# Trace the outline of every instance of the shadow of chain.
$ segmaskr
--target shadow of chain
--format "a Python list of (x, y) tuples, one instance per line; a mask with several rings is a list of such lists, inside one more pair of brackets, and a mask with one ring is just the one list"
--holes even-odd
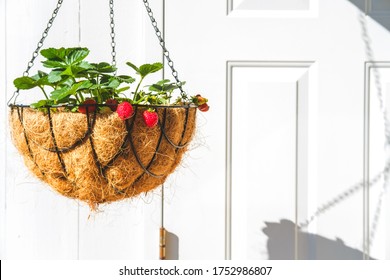
[[(371, 246), (374, 240), (379, 221), (384, 197), (386, 193), (389, 180), (390, 162), (389, 156), (387, 155), (386, 163), (383, 170), (369, 181), (368, 184), (363, 180), (354, 185), (328, 202), (321, 206), (304, 222), (299, 224), (299, 228), (305, 228), (316, 218), (338, 204), (356, 193), (366, 185), (370, 189), (383, 177), (383, 185), (376, 204), (376, 209), (370, 229), (369, 244)], [(361, 26), (362, 36), (364, 42), (367, 60), (371, 62), (373, 66), (372, 69), (374, 77), (378, 100), (383, 119), (385, 139), (384, 146), (385, 150), (390, 149), (390, 127), (386, 109), (384, 104), (383, 93), (380, 74), (376, 65), (371, 44), (371, 40), (368, 32), (365, 13), (359, 12), (359, 21)]]
[[(313, 220), (341, 202), (355, 194), (362, 189), (366, 184), (365, 180), (361, 180), (361, 181), (355, 184), (331, 200), (321, 206), (305, 221), (299, 224), (299, 227), (302, 229), (306, 228)], [(369, 181), (367, 185), (370, 189), (372, 187), (377, 183), (378, 183), (382, 176), (388, 177), (388, 174), (390, 170), (390, 161), (388, 161), (384, 169)], [(375, 216), (379, 216), (380, 209), (377, 208)], [(383, 197), (383, 193), (380, 197), (381, 198)], [(375, 224), (375, 229), (376, 227), (377, 221)]]

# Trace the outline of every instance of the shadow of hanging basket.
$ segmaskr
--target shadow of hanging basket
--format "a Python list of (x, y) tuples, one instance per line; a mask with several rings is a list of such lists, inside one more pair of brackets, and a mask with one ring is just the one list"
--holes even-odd
[(100, 203), (112, 202), (136, 196), (142, 193), (147, 192), (161, 185), (179, 164), (194, 133), (196, 118), (196, 106), (148, 106), (154, 108), (159, 116), (159, 124), (151, 129), (144, 124), (142, 114), (147, 108), (141, 105), (134, 105), (134, 115), (125, 121), (121, 120), (115, 112), (109, 114), (89, 113), (85, 114), (69, 112), (63, 106), (55, 109), (48, 107), (42, 112), (23, 105), (11, 105), (10, 118), (11, 131), (14, 144), (23, 157), (26, 165), (38, 178), (47, 183), (58, 192), (65, 196), (87, 202), (93, 210)]

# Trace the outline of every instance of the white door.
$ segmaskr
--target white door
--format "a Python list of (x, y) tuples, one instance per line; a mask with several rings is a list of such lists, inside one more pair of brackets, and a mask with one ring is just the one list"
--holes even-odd
[[(201, 184), (194, 187), (192, 196), (179, 187), (175, 192), (194, 198), (176, 202), (167, 218), (181, 236), (199, 236), (208, 240), (187, 245), (196, 256), (210, 256), (221, 257), (221, 248), (225, 248), (226, 258), (241, 259), (349, 259), (376, 258), (385, 259), (390, 257), (390, 198), (383, 185), (383, 176), (377, 176), (385, 169), (384, 125), (377, 94), (380, 89), (386, 106), (386, 98), (390, 93), (390, 32), (390, 5), (388, 0), (349, 1), (345, 0), (279, 0), (275, 1), (255, 0), (186, 1), (167, 0), (165, 17), (166, 27), (166, 38), (182, 78), (188, 81), (188, 88), (201, 92), (210, 99), (211, 109), (202, 119), (201, 134), (207, 150), (202, 158), (191, 161), (190, 165), (200, 179)], [(198, 215), (194, 220), (194, 207), (206, 212)], [(226, 216), (225, 224), (220, 224), (222, 211)], [(369, 178), (375, 181), (369, 189)]]
[[(181, 79), (187, 81), (186, 88), (190, 94), (200, 93), (210, 99), (210, 112), (199, 114), (197, 138), (182, 167), (166, 182), (164, 219), (166, 228), (170, 233), (168, 243), (172, 258), (187, 259), (360, 259), (367, 258), (390, 259), (390, 199), (384, 182), (388, 171), (382, 108), (390, 106), (390, 5), (388, 0), (164, 0), (149, 0), (161, 30), (165, 29), (166, 44)], [(3, 138), (0, 174), (5, 186), (0, 197), (0, 254), (1, 258), (72, 259), (158, 259), (160, 215), (160, 190), (145, 197), (104, 207), (103, 212), (89, 216), (89, 208), (59, 196), (29, 174), (8, 138)], [(3, 111), (0, 127), (3, 136), (6, 132), (6, 101), (13, 92), (12, 79), (21, 74), (55, 5), (54, 1), (0, 0), (1, 30), (0, 59), (1, 90), (8, 94), (1, 99)], [(90, 47), (93, 60), (110, 60), (108, 1), (66, 0), (44, 45), (50, 47), (82, 45)], [(161, 60), (161, 51), (141, 1), (115, 0), (117, 59), (121, 71), (125, 70), (124, 61), (149, 62)]]

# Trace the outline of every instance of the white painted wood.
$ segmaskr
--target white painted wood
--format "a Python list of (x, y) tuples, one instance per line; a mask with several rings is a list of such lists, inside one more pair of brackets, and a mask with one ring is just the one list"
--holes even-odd
[[(77, 258), (78, 252), (78, 226), (77, 222), (78, 212), (78, 204), (68, 200), (54, 193), (48, 186), (44, 185), (34, 178), (26, 169), (15, 149), (10, 142), (9, 134), (7, 130), (6, 157), (6, 194), (7, 206), (5, 227), (6, 231), (6, 257), (10, 259), (62, 259)], [(20, 76), (24, 70), (55, 6), (53, 1), (41, 1), (32, 3), (31, 1), (6, 1), (7, 27), (6, 34), (7, 62), (7, 97), (10, 97), (14, 89), (12, 82), (14, 78)], [(77, 43), (78, 34), (77, 17), (78, 1), (65, 1), (48, 37), (44, 46), (58, 46), (67, 42)], [(31, 71), (36, 71), (38, 67), (34, 67)], [(40, 57), (35, 64), (39, 64)]]
[[(211, 110), (205, 116), (207, 123), (202, 132), (208, 136), (207, 141), (209, 149), (203, 159), (207, 164), (197, 170), (197, 174), (209, 174), (213, 169), (213, 175), (205, 178), (219, 178), (217, 184), (209, 179), (202, 183), (201, 188), (206, 184), (208, 190), (218, 194), (204, 193), (199, 202), (214, 204), (213, 209), (222, 208), (225, 193), (221, 190), (222, 175), (226, 175), (227, 185), (232, 184), (233, 190), (231, 199), (227, 191), (227, 216), (232, 210), (231, 233), (227, 225), (226, 237), (232, 239), (232, 253), (227, 242), (227, 257), (237, 258), (248, 257), (247, 248), (258, 248), (259, 241), (247, 231), (242, 235), (234, 237), (234, 233), (242, 231), (242, 223), (254, 227), (265, 221), (264, 214), (283, 228), (277, 219), (278, 211), (283, 211), (283, 200), (293, 201), (294, 197), (284, 198), (283, 194), (272, 188), (259, 189), (251, 196), (271, 200), (266, 203), (278, 206), (274, 211), (264, 205), (249, 206), (238, 198), (234, 194), (235, 176), (246, 173), (245, 166), (258, 166), (256, 161), (234, 161), (234, 155), (247, 148), (235, 144), (234, 138), (246, 143), (248, 132), (241, 118), (247, 113), (244, 105), (240, 107), (235, 103), (226, 105), (224, 84), (229, 88), (226, 75), (227, 61), (314, 61), (318, 68), (311, 77), (318, 78), (318, 98), (314, 104), (314, 122), (310, 124), (309, 133), (315, 140), (309, 150), (307, 163), (302, 162), (302, 174), (308, 177), (307, 194), (298, 197), (298, 208), (284, 215), (288, 218), (293, 217), (296, 211), (302, 215), (301, 222), (305, 216), (313, 214), (320, 206), (333, 200), (363, 178), (364, 64), (367, 60), (360, 16), (362, 12), (353, 1), (319, 1), (309, 18), (299, 12), (289, 11), (289, 15), (275, 14), (275, 11), (262, 11), (254, 6), (242, 10), (222, 1), (198, 1), (194, 4), (184, 1), (172, 0), (167, 3), (167, 39), (174, 47), (171, 51), (177, 58), (176, 64), (185, 65), (178, 69), (189, 83), (188, 87), (196, 88), (210, 98)], [(301, 242), (302, 258), (363, 258), (363, 194), (361, 190), (338, 203), (332, 204), (313, 220), (308, 229), (302, 229), (301, 238), (307, 238)], [(372, 39), (371, 46), (377, 58), (386, 59), (385, 46), (389, 45), (389, 31), (382, 26), (383, 22), (367, 17), (368, 30)], [(222, 137), (225, 132), (224, 123), (231, 117), (233, 126), (232, 143)], [(211, 235), (205, 242), (210, 246), (205, 256), (220, 249), (220, 243), (212, 243)], [(291, 175), (291, 168), (280, 163), (280, 180)], [(205, 219), (205, 223), (220, 220), (212, 211)], [(226, 155), (222, 143), (231, 144), (232, 162), (230, 167), (229, 159), (230, 145)], [(208, 232), (218, 232), (223, 229), (220, 224), (214, 224)], [(262, 140), (261, 128), (249, 134)], [(255, 210), (253, 216), (242, 214), (249, 208)], [(275, 141), (275, 146), (269, 146), (269, 150), (276, 151), (279, 142)], [(260, 185), (274, 185), (270, 178)], [(179, 215), (189, 215), (192, 211), (185, 209)], [(225, 115), (231, 105), (233, 116)], [(249, 83), (254, 79), (242, 80), (241, 85)], [(239, 94), (246, 96), (247, 91), (244, 87)], [(262, 249), (255, 252), (268, 252), (263, 243)], [(199, 56), (199, 63), (194, 63), (193, 56)], [(289, 106), (275, 100), (279, 107)], [(258, 184), (253, 177), (249, 185)], [(238, 130), (234, 131), (234, 123), (238, 124)], [(235, 217), (242, 222), (235, 225)], [(226, 134), (230, 135), (229, 121)], [(304, 176), (299, 185), (305, 184)], [(238, 194), (246, 197), (246, 191)], [(202, 188), (193, 194), (202, 193)], [(332, 255), (329, 248), (337, 252)], [(316, 163), (310, 166), (310, 159)], [(225, 8), (230, 12), (226, 17)], [(249, 255), (256, 258), (265, 256)], [(239, 246), (247, 241), (247, 246)], [(249, 104), (257, 103), (250, 99)]]
[(226, 0), (228, 8), (227, 9), (229, 16), (234, 17), (254, 17), (277, 18), (292, 18), (313, 17), (318, 15), (318, 0), (276, 0), (272, 1), (262, 0)]
[[(145, 241), (143, 245), (144, 251), (144, 258), (154, 260), (159, 259), (159, 229), (161, 225), (161, 188), (157, 188), (152, 192), (148, 194), (147, 204), (145, 205), (144, 222), (144, 235)], [(150, 63), (159, 61), (165, 63), (163, 60), (162, 49), (156, 36), (155, 32), (144, 6), (142, 2), (138, 12), (142, 15), (143, 23), (141, 30), (142, 30), (142, 41), (145, 43), (142, 57), (143, 61)], [(153, 11), (153, 15), (158, 25), (159, 30), (164, 34), (165, 19), (164, 16), (166, 0), (160, 1), (148, 1)], [(166, 201), (169, 203), (170, 191), (170, 177), (165, 184)], [(172, 244), (167, 244), (167, 252), (170, 250), (177, 251)], [(163, 78), (163, 73), (156, 73), (152, 79)], [(166, 78), (170, 79), (171, 77), (169, 71), (165, 71)], [(166, 230), (171, 233), (173, 229), (165, 224)], [(169, 50), (169, 41), (166, 46)], [(170, 220), (167, 216), (166, 220)]]
[[(379, 91), (384, 99), (384, 104), (387, 109), (390, 108), (390, 62), (377, 62), (367, 64), (367, 74), (368, 92), (366, 93), (369, 97), (369, 132), (370, 136), (369, 147), (369, 172), (371, 176), (383, 175), (377, 183), (372, 185), (369, 189), (369, 222), (367, 225), (368, 229), (370, 249), (370, 253), (372, 257), (380, 259), (390, 259), (390, 242), (389, 235), (390, 225), (389, 220), (390, 210), (388, 185), (384, 185), (384, 179), (383, 166), (388, 161), (390, 156), (388, 148), (384, 151), (383, 147), (385, 142), (383, 122), (383, 115), (377, 108), (380, 106), (378, 96)], [(389, 113), (386, 118), (390, 118)]]
[[(92, 214), (91, 218), (88, 218), (90, 211), (88, 207), (80, 207), (79, 232), (80, 259), (144, 259), (144, 245), (147, 241), (144, 230), (144, 224), (149, 221), (145, 215), (145, 207), (144, 200), (150, 200), (150, 195), (146, 198), (137, 198), (133, 200), (129, 200), (102, 207), (101, 213)], [(128, 60), (138, 64), (142, 63), (145, 56), (143, 28), (144, 20), (141, 13), (143, 8), (141, 1), (122, 1), (114, 1), (115, 27), (117, 47), (116, 59), (119, 73), (134, 75), (133, 70), (124, 63)], [(89, 0), (81, 2), (80, 22), (81, 26), (81, 45), (88, 47), (91, 51), (90, 59), (96, 61), (111, 61), (111, 42), (109, 20), (109, 1), (95, 1)]]
[[(266, 246), (267, 238), (261, 238), (264, 225), (252, 222), (257, 219), (262, 221), (285, 219), (295, 220), (295, 198), (296, 194), (295, 177), (296, 164), (295, 157), (296, 143), (295, 139), (296, 129), (297, 100), (296, 79), (303, 73), (277, 73), (282, 71), (267, 69), (233, 69), (233, 89), (232, 112), (237, 112), (233, 118), (232, 143), (235, 147), (232, 156), (233, 173), (232, 188), (232, 201), (233, 213), (232, 222), (234, 226), (232, 234), (232, 251), (234, 256), (239, 259), (247, 258), (254, 259), (267, 259), (268, 255), (262, 256), (261, 251)], [(275, 189), (275, 197), (271, 196), (267, 189)], [(279, 176), (280, 170), (290, 170), (283, 176)], [(253, 100), (253, 106), (248, 107), (247, 100)], [(280, 79), (280, 75), (290, 79), (291, 81)], [(258, 246), (253, 246), (253, 240), (258, 240)], [(258, 137), (260, 131), (266, 137), (262, 138)], [(244, 134), (236, 133), (241, 130), (248, 132)], [(273, 182), (273, 185), (265, 184), (261, 182)], [(275, 204), (275, 200), (279, 200), (279, 204)], [(268, 211), (272, 212), (272, 216), (268, 215)], [(263, 192), (257, 189), (266, 189)], [(284, 197), (279, 197), (282, 192)], [(262, 218), (261, 213), (266, 214)]]
[[(0, 135), (4, 136), (0, 139), (0, 146), (2, 147), (0, 161), (0, 172), (1, 184), (0, 191), (1, 189), (0, 202), (0, 259), (4, 259), (6, 255), (5, 249), (6, 239), (6, 232), (5, 228), (6, 222), (6, 175), (7, 173), (5, 168), (7, 164), (5, 155), (6, 153), (6, 144), (7, 140), (6, 136), (7, 116), (7, 110), (3, 110), (0, 120)], [(0, 100), (0, 107), (5, 108), (7, 102), (5, 93), (7, 92), (6, 81), (6, 14), (6, 4), (5, 0), (0, 0), (0, 39), (0, 61), (2, 61), (0, 65), (0, 81), (2, 81), (0, 87), (0, 91), (3, 92), (3, 96)]]
[[(329, 206), (311, 222), (308, 228), (296, 228), (295, 223), (302, 224), (322, 205), (326, 205), (368, 175), (372, 178), (384, 165), (382, 125), (375, 97), (375, 86), (370, 82), (370, 111), (365, 113), (365, 63), (370, 60), (389, 61), (390, 30), (388, 0), (274, 1), (270, 7), (267, 1), (211, 1), (149, 0), (161, 29), (165, 2), (165, 24), (167, 45), (180, 77), (186, 81), (189, 94), (201, 93), (210, 99), (210, 112), (198, 115), (198, 134), (182, 166), (166, 183), (165, 226), (176, 242), (169, 244), (179, 259), (263, 259), (271, 256), (283, 258), (364, 258), (363, 245), (369, 238), (380, 189), (379, 185), (363, 192), (361, 188), (352, 195)], [(12, 259), (158, 259), (158, 229), (160, 225), (160, 188), (145, 197), (104, 206), (101, 213), (91, 214), (86, 206), (59, 196), (30, 175), (9, 139), (6, 116), (1, 114), (0, 135), (6, 135), (0, 165), (4, 188), (0, 197), (0, 257)], [(0, 60), (6, 62), (0, 64), (1, 88), (9, 98), (13, 91), (12, 80), (22, 74), (54, 6), (53, 1), (1, 0), (0, 5)], [(71, 0), (65, 2), (44, 46), (88, 46), (91, 50), (91, 60), (110, 60), (110, 45), (107, 1)], [(162, 60), (161, 51), (141, 1), (116, 0), (115, 4), (118, 72), (128, 71), (125, 61), (132, 61), (137, 64)], [(381, 214), (372, 244), (364, 249), (372, 258), (389, 259), (389, 207), (387, 194), (383, 198)], [(294, 232), (278, 242), (292, 249), (282, 255), (262, 231), (266, 221), (275, 231)], [(389, 70), (387, 62), (379, 65), (384, 93), (389, 94)], [(370, 140), (369, 156), (364, 166), (364, 131)], [(251, 153), (249, 139), (257, 139), (258, 150)], [(261, 122), (252, 127), (245, 119), (260, 117)], [(364, 118), (370, 121), (370, 131), (364, 130)], [(258, 109), (248, 113), (248, 104)], [(0, 103), (5, 109), (5, 98)]]
[(260, 10), (295, 10), (293, 11), (300, 10), (308, 10), (310, 7), (310, 0), (276, 0), (272, 1), (260, 0), (233, 0), (233, 6), (237, 9)]
[[(276, 220), (287, 219), (295, 223), (302, 222), (308, 218), (308, 211), (313, 211), (309, 206), (308, 202), (315, 198), (312, 194), (309, 200), (308, 177), (307, 171), (312, 162), (308, 162), (308, 155), (315, 154), (315, 150), (308, 152), (308, 147), (314, 147), (312, 136), (309, 140), (308, 121), (313, 119), (313, 108), (317, 104), (311, 100), (317, 100), (318, 86), (308, 82), (318, 74), (312, 72), (309, 79), (308, 73), (312, 63), (284, 62), (229, 62), (229, 84), (233, 83), (232, 90), (227, 92), (233, 108), (229, 114), (233, 114), (232, 127), (232, 143), (237, 148), (233, 150), (232, 159), (232, 203), (233, 213), (232, 222), (235, 226), (232, 231), (232, 247), (233, 255), (238, 259), (268, 259), (268, 254), (264, 249), (267, 245), (267, 239), (266, 224)], [(295, 239), (295, 228), (289, 234), (291, 241)], [(291, 258), (298, 254), (298, 248), (293, 248)], [(256, 100), (253, 106), (248, 106), (247, 100)], [(280, 170), (289, 170), (284, 176), (280, 176)], [(237, 115), (233, 112), (242, 112), (248, 109), (248, 113)], [(256, 246), (251, 246), (251, 240), (257, 240)], [(253, 223), (254, 219), (264, 221), (259, 223)], [(312, 135), (315, 130), (315, 126), (310, 129)], [(309, 98), (311, 108), (309, 117)], [(237, 131), (246, 131), (246, 133), (237, 133)], [(275, 190), (270, 194), (269, 189)], [(279, 199), (279, 204), (274, 202)], [(246, 206), (235, 208), (240, 205)], [(265, 184), (261, 182), (271, 182)]]
[[(150, 223), (153, 211), (146, 211), (149, 204), (156, 200), (153, 194), (133, 200), (102, 207), (102, 213), (92, 214), (87, 207), (53, 193), (48, 186), (44, 186), (29, 174), (7, 137), (7, 149), (8, 153), (6, 161), (8, 165), (7, 190), (7, 212), (1, 220), (1, 228), (6, 230), (6, 238), (1, 238), (8, 250), (7, 258), (40, 258), (121, 259), (158, 258), (158, 221)], [(91, 60), (111, 61), (111, 43), (109, 33), (109, 15), (108, 2), (84, 1), (80, 2), (75, 0), (64, 3), (44, 47), (55, 46), (86, 46), (91, 49)], [(7, 14), (13, 15), (7, 21), (8, 30), (7, 37), (7, 47), (13, 50), (9, 52), (8, 61), (18, 61), (7, 68), (8, 88), (12, 88), (12, 81), (14, 77), (21, 75), (53, 9), (42, 0), (38, 6), (22, 1), (14, 1), (8, 5)], [(149, 23), (149, 18), (145, 17), (143, 2), (115, 1), (115, 10), (118, 70), (134, 75), (131, 69), (125, 65), (126, 60), (139, 64), (144, 63), (147, 58), (156, 61), (161, 60), (161, 49), (146, 47), (146, 40), (151, 41), (152, 36), (145, 36), (145, 23)], [(156, 8), (156, 18), (161, 19), (161, 6)], [(23, 33), (26, 43), (19, 45)], [(153, 231), (146, 233), (153, 224)], [(152, 41), (159, 47), (155, 37)], [(157, 50), (156, 55), (149, 55)], [(29, 99), (18, 99), (27, 102)], [(2, 55), (6, 56), (3, 48)], [(153, 239), (147, 240), (148, 235)], [(12, 92), (7, 92), (9, 97)], [(0, 206), (5, 207), (4, 202)]]

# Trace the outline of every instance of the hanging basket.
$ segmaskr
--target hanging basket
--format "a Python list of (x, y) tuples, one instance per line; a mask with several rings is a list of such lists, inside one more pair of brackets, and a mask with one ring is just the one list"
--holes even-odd
[(87, 202), (92, 208), (101, 203), (111, 202), (133, 197), (143, 192), (147, 192), (162, 184), (178, 165), (188, 145), (194, 134), (196, 114), (196, 106), (153, 106), (159, 116), (159, 122), (157, 126), (150, 128), (145, 126), (142, 119), (142, 112), (151, 106), (134, 105), (134, 115), (125, 121), (121, 120), (116, 113), (102, 114), (94, 112), (85, 114), (66, 111), (64, 107), (48, 107), (40, 111), (21, 105), (12, 105), (10, 113), (10, 123), (13, 142), (18, 150), (23, 156), (26, 165), (38, 178), (52, 186), (56, 191), (65, 196)]
[[(130, 62), (125, 63), (140, 76), (140, 80), (134, 92), (130, 92), (130, 96), (125, 94), (130, 87), (119, 87), (123, 84), (130, 84), (136, 80), (129, 75), (117, 75), (115, 41), (113, 0), (109, 1), (112, 56), (112, 63), (103, 62), (91, 63), (84, 60), (89, 53), (88, 48), (52, 48), (41, 50), (44, 41), (64, 0), (58, 0), (57, 4), (27, 67), (22, 76), (13, 80), (17, 90), (8, 102), (10, 109), (10, 125), (13, 142), (23, 157), (26, 165), (36, 176), (64, 196), (87, 202), (93, 210), (99, 204), (130, 198), (149, 191), (163, 184), (168, 175), (172, 173), (179, 164), (194, 134), (197, 109), (204, 112), (208, 110), (207, 99), (199, 95), (189, 97), (182, 88), (185, 83), (180, 81), (178, 75), (147, 0), (142, 0), (175, 81), (173, 84), (166, 78), (147, 87), (150, 92), (145, 92), (139, 87), (146, 76), (163, 69), (164, 63), (145, 64), (138, 67)], [(28, 90), (35, 87), (41, 88), (46, 99), (38, 101), (30, 105), (17, 105), (19, 90)], [(29, 73), (39, 53), (48, 60), (41, 63), (52, 71), (48, 74), (42, 71), (33, 76)], [(174, 89), (180, 90), (180, 94), (174, 103), (170, 103)], [(43, 87), (52, 87), (52, 92), (46, 92)]]

